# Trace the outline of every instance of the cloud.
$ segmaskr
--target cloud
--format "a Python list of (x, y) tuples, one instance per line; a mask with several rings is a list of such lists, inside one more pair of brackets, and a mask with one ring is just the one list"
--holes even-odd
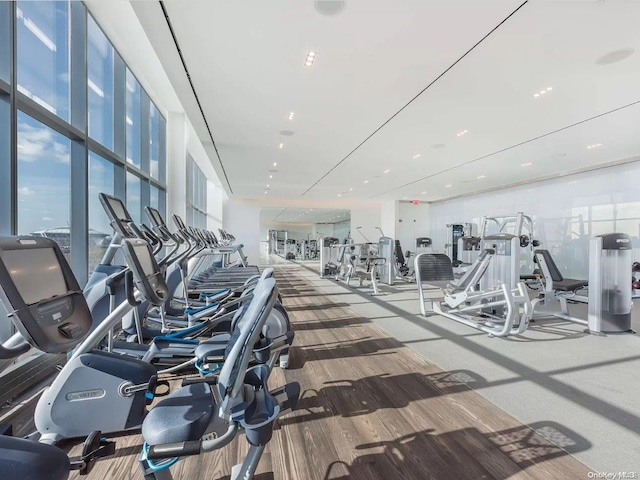
[(18, 188), (18, 194), (22, 196), (31, 196), (36, 194), (36, 192), (30, 189), (26, 186)]
[(20, 161), (28, 162), (53, 160), (60, 163), (68, 164), (70, 160), (70, 149), (68, 141), (60, 141), (60, 135), (54, 136), (54, 132), (46, 126), (33, 126), (26, 122), (20, 122), (18, 126), (18, 156)]

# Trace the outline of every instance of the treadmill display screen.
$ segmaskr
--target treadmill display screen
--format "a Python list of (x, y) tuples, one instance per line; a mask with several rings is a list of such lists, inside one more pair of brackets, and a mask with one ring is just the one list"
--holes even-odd
[(142, 268), (145, 277), (148, 277), (156, 273), (156, 269), (153, 263), (152, 254), (146, 244), (143, 244), (134, 246), (135, 253)]
[(124, 220), (128, 221), (130, 218), (125, 209), (121, 201), (117, 199), (112, 198), (108, 198), (109, 205), (110, 205), (117, 218), (117, 219)]
[(153, 218), (154, 223), (158, 226), (164, 225), (164, 222), (158, 210), (154, 208), (149, 208), (149, 210)]
[(53, 248), (42, 248), (40, 249), (6, 250), (2, 252), (2, 259), (18, 291), (26, 304), (31, 305), (58, 295), (64, 295), (68, 293), (67, 285)]

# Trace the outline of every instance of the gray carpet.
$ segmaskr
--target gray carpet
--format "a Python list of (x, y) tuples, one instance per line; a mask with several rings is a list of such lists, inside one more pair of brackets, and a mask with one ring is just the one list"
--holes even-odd
[[(554, 422), (563, 428), (556, 443), (573, 442), (583, 445), (574, 456), (598, 472), (634, 472), (637, 479), (640, 472), (640, 335), (612, 335), (601, 337), (584, 334), (581, 326), (558, 320), (540, 320), (520, 337), (492, 338), (481, 332), (441, 317), (420, 317), (416, 284), (399, 284), (381, 287), (390, 294), (374, 297), (367, 294), (367, 289), (350, 289), (333, 281), (320, 279), (317, 273), (317, 265), (305, 264), (308, 279), (325, 293), (337, 295), (336, 301), (350, 304), (357, 313), (375, 322), (396, 338), (469, 385), (485, 397), (524, 423)], [(632, 327), (640, 332), (640, 304), (637, 304), (633, 316)], [(577, 305), (575, 316), (585, 315)]]

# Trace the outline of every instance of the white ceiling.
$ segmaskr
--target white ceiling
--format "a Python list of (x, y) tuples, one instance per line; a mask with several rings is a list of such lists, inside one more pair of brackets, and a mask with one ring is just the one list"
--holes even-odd
[(261, 223), (266, 224), (295, 223), (317, 224), (324, 223), (337, 223), (350, 220), (350, 210), (344, 209), (318, 208), (302, 208), (282, 207), (267, 206), (261, 207), (260, 214)]
[[(320, 15), (311, 1), (289, 0), (226, 2), (165, 0), (164, 4), (234, 194), (238, 197), (292, 199), (352, 201), (412, 198), (438, 200), (637, 158), (640, 153), (640, 102), (640, 36), (637, 32), (640, 1), (531, 1), (520, 7), (521, 1), (483, 1), (350, 0), (342, 12), (334, 16)], [(135, 9), (165, 68), (172, 67), (170, 76), (190, 116), (200, 116), (183, 69), (176, 68), (177, 51), (167, 47), (168, 27), (158, 27), (158, 3), (136, 2)], [(625, 61), (599, 65), (598, 58), (621, 49), (635, 50)], [(316, 63), (308, 68), (303, 65), (308, 50), (318, 51)], [(212, 143), (196, 120), (194, 124), (205, 142)], [(553, 89), (536, 98), (533, 94), (549, 87)], [(294, 130), (294, 136), (281, 136), (283, 130)], [(295, 120), (286, 119), (293, 110)]]

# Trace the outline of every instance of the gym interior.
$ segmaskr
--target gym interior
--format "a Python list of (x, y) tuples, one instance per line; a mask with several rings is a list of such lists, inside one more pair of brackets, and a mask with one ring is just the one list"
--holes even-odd
[(5, 480), (128, 479), (332, 480), (343, 479), (636, 479), (640, 477), (640, 249), (640, 2), (617, 0), (246, 0), (238, 1), (182, 0), (0, 1), (0, 478)]

